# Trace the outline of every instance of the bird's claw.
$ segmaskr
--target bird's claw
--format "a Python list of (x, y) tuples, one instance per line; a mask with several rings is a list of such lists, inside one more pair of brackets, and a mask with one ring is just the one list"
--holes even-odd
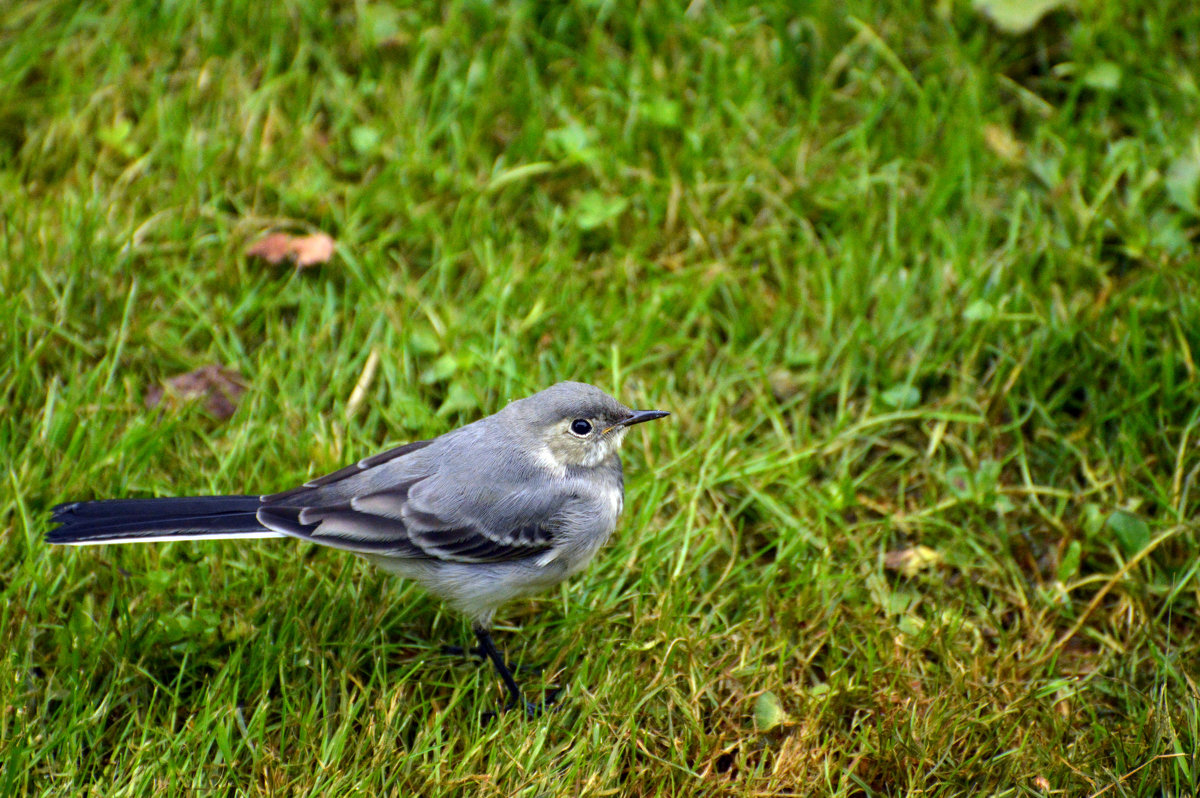
[(479, 645), (470, 649), (455, 645), (441, 645), (441, 653), (448, 656), (475, 657), (486, 659), (486, 654)]
[(524, 699), (519, 702), (511, 700), (499, 711), (486, 711), (482, 717), (484, 725), (489, 723), (501, 713), (506, 713), (517, 709), (523, 706), (525, 717), (529, 719), (535, 719), (546, 713), (557, 711), (562, 707), (556, 702), (562, 688), (556, 687), (546, 692), (539, 704)]
[[(489, 654), (480, 646), (466, 648), (454, 645), (442, 645), (441, 650), (442, 655), (461, 657), (472, 657), (487, 661)], [(505, 667), (516, 674), (537, 676), (544, 672), (546, 666), (538, 665), (512, 664), (505, 660)]]

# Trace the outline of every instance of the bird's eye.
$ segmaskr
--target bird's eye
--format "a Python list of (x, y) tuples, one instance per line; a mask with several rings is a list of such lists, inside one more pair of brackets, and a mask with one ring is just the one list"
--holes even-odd
[(570, 431), (574, 434), (581, 437), (587, 436), (592, 430), (592, 424), (588, 421), (584, 419), (575, 419), (570, 426)]

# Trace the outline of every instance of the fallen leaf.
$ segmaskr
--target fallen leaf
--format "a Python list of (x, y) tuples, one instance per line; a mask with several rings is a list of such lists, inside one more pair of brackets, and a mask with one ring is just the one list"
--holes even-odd
[(884, 560), (884, 567), (888, 570), (898, 572), (907, 577), (915, 576), (920, 571), (940, 564), (943, 558), (940, 552), (923, 545), (886, 552)]
[(1113, 533), (1126, 556), (1131, 556), (1138, 553), (1149, 544), (1152, 536), (1148, 524), (1135, 513), (1123, 510), (1117, 510), (1110, 515), (1105, 524), (1106, 528)]
[(973, 0), (972, 4), (975, 9), (990, 18), (999, 29), (1009, 34), (1020, 34), (1030, 31), (1048, 13), (1068, 4), (1068, 0)]
[(909, 637), (916, 637), (923, 631), (926, 625), (926, 620), (909, 613), (906, 613), (899, 616), (897, 620), (897, 626), (901, 633)]
[(880, 396), (881, 401), (889, 408), (901, 410), (910, 409), (920, 404), (921, 400), (921, 394), (918, 388), (909, 384), (898, 384), (883, 392)]
[(1024, 146), (1019, 142), (1009, 128), (998, 124), (990, 124), (983, 127), (983, 135), (985, 143), (991, 151), (1007, 163), (1012, 164), (1017, 164), (1024, 160)]
[(354, 127), (350, 132), (350, 141), (352, 147), (358, 155), (369, 155), (376, 151), (382, 139), (382, 135), (378, 129), (366, 125)]
[(254, 257), (260, 257), (271, 263), (278, 263), (291, 254), (291, 244), (293, 237), (284, 233), (274, 233), (269, 235), (247, 248), (246, 255)]
[(996, 308), (990, 303), (985, 300), (975, 300), (968, 305), (963, 312), (962, 317), (968, 321), (984, 321), (992, 319), (996, 314)]
[(628, 207), (629, 201), (626, 197), (618, 195), (605, 195), (596, 191), (589, 191), (584, 193), (577, 204), (576, 224), (583, 230), (588, 231), (596, 229), (619, 217)]
[(1065, 583), (1078, 572), (1081, 560), (1082, 552), (1082, 544), (1077, 540), (1073, 540), (1068, 544), (1057, 565), (1057, 577), (1059, 582)]
[(234, 414), (239, 399), (246, 391), (246, 380), (237, 372), (220, 366), (208, 365), (195, 370), (169, 378), (161, 385), (152, 386), (146, 393), (145, 403), (148, 408), (163, 406), (177, 409), (181, 404), (202, 400), (207, 411), (218, 420), (226, 420)]
[(1110, 61), (1103, 61), (1089, 68), (1082, 77), (1082, 81), (1087, 87), (1100, 91), (1116, 91), (1120, 86), (1122, 79), (1122, 71), (1119, 65)]
[(754, 711), (754, 721), (756, 729), (760, 732), (765, 732), (790, 721), (779, 699), (772, 691), (765, 691), (756, 699)]
[(768, 376), (768, 384), (776, 401), (782, 403), (797, 395), (802, 389), (801, 381), (794, 372), (785, 368), (779, 368), (772, 371)]
[(246, 255), (253, 257), (260, 257), (270, 263), (277, 263), (289, 258), (295, 261), (298, 269), (327, 262), (332, 256), (334, 249), (334, 239), (325, 233), (317, 233), (305, 236), (295, 236), (284, 233), (271, 233), (246, 249)]
[(292, 248), (296, 258), (297, 265), (301, 268), (327, 262), (332, 256), (334, 249), (334, 240), (323, 232), (311, 235), (297, 238), (292, 240)]
[(1193, 214), (1200, 214), (1200, 136), (1191, 140), (1190, 146), (1169, 164), (1164, 182), (1168, 198), (1177, 208)]

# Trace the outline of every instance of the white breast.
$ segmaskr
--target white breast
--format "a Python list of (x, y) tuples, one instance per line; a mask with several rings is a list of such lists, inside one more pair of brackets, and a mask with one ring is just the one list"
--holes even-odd
[(623, 491), (618, 488), (612, 488), (608, 493), (607, 497), (610, 505), (610, 511), (615, 522), (623, 510)]
[(606, 525), (608, 532), (597, 544), (597, 548), (605, 543), (615, 528), (619, 517), (623, 509), (623, 492), (620, 488), (613, 486), (605, 491), (604, 495), (605, 503), (604, 509), (607, 511)]

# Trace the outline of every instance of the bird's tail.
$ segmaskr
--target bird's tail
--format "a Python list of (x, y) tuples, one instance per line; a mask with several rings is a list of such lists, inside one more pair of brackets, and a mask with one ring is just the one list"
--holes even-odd
[(194, 497), (92, 501), (69, 503), (55, 506), (52, 519), (60, 525), (46, 533), (46, 541), (57, 544), (78, 545), (176, 540), (275, 537), (283, 536), (264, 527), (257, 521), (256, 514), (262, 502), (258, 496), (206, 496)]

